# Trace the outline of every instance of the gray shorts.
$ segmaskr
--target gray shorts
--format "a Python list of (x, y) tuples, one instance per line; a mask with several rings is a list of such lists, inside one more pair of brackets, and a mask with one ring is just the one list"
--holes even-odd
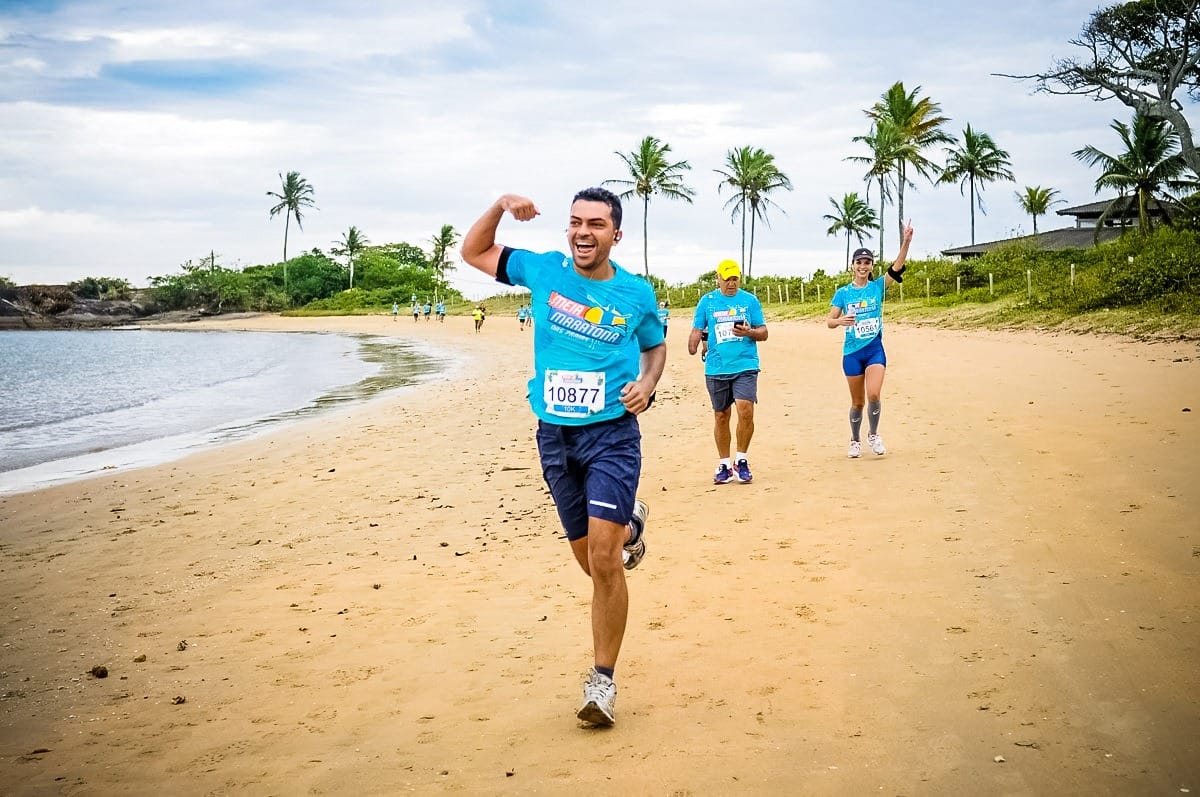
[(741, 372), (737, 374), (728, 375), (706, 376), (706, 384), (714, 412), (723, 412), (731, 407), (736, 400), (746, 400), (757, 404), (757, 384), (758, 370)]

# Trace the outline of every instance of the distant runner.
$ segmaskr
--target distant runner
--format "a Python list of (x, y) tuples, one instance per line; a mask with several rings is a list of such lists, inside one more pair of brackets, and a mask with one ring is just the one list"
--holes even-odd
[(833, 295), (826, 325), (832, 329), (844, 326), (843, 367), (851, 397), (849, 416), (851, 435), (847, 457), (858, 458), (862, 452), (860, 433), (865, 401), (869, 421), (868, 446), (875, 455), (885, 455), (886, 449), (878, 431), (881, 412), (881, 394), (886, 368), (886, 356), (883, 345), (882, 312), (886, 289), (894, 282), (901, 282), (913, 231), (911, 223), (904, 228), (901, 246), (894, 262), (882, 276), (872, 280), (874, 258), (870, 249), (858, 248), (852, 255), (852, 282), (837, 289)]
[[(741, 269), (735, 261), (723, 260), (716, 269), (718, 289), (704, 295), (697, 304), (688, 343), (689, 354), (696, 354), (704, 342), (705, 381), (714, 413), (714, 438), (718, 454), (718, 464), (712, 479), (719, 485), (733, 482), (750, 483), (753, 477), (748, 462), (748, 452), (753, 433), (759, 369), (758, 343), (768, 340), (768, 333), (761, 304), (754, 295), (740, 288)], [(737, 406), (736, 451), (731, 460), (731, 444), (734, 437), (730, 429), (733, 408)]]

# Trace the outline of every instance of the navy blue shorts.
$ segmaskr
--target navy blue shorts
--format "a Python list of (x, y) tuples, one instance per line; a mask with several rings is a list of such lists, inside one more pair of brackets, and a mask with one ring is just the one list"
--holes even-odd
[(882, 335), (878, 335), (869, 343), (859, 350), (843, 356), (843, 371), (846, 376), (862, 376), (865, 372), (867, 366), (877, 364), (886, 366), (886, 356), (882, 342)]
[(736, 400), (746, 400), (757, 404), (757, 383), (758, 371), (754, 370), (728, 375), (706, 376), (706, 385), (714, 412), (723, 412), (731, 407)]
[(545, 481), (554, 499), (561, 523), (569, 540), (581, 539), (588, 534), (588, 518), (593, 517), (623, 525), (631, 520), (641, 469), (640, 428), (636, 416), (628, 413), (618, 419), (580, 426), (563, 426), (539, 420), (536, 437)]

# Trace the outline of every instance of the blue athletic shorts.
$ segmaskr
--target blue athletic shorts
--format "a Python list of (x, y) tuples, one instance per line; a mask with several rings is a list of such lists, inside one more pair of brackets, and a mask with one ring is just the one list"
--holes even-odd
[(758, 370), (751, 370), (729, 375), (706, 376), (706, 384), (714, 412), (723, 412), (731, 407), (736, 400), (746, 400), (757, 404), (757, 384)]
[(878, 335), (866, 346), (852, 353), (843, 356), (843, 371), (846, 376), (862, 376), (865, 372), (867, 366), (877, 364), (886, 366), (886, 356), (882, 342), (882, 335)]
[(588, 535), (588, 518), (593, 517), (623, 525), (631, 520), (641, 469), (640, 428), (636, 416), (628, 413), (618, 419), (583, 426), (565, 426), (539, 421), (536, 436), (545, 481), (554, 499), (561, 523), (569, 540), (580, 539)]

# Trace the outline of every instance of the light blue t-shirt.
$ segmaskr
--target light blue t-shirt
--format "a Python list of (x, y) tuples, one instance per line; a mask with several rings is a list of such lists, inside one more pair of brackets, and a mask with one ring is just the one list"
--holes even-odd
[(669, 314), (670, 316), (669, 309), (664, 307), (660, 307), (657, 311), (657, 315), (664, 327), (668, 324)]
[(440, 315), (444, 315), (446, 311), (445, 304), (442, 302), (438, 302), (435, 308), (435, 312)]
[(694, 328), (708, 331), (708, 352), (705, 364), (705, 375), (710, 376), (723, 376), (759, 370), (759, 360), (756, 341), (748, 337), (737, 337), (731, 332), (735, 321), (745, 321), (752, 327), (766, 325), (761, 304), (753, 294), (740, 289), (732, 296), (726, 296), (718, 289), (704, 295), (697, 304), (693, 321)]
[(527, 316), (527, 312), (525, 307), (521, 306), (518, 310), (518, 320), (525, 320)]
[(505, 249), (501, 262), (509, 284), (527, 287), (531, 292), (530, 314), (534, 330), (534, 374), (528, 384), (530, 405), (538, 419), (558, 425), (580, 426), (621, 417), (626, 411), (619, 398), (623, 387), (639, 376), (641, 353), (664, 343), (663, 327), (657, 319), (655, 295), (650, 284), (613, 263), (614, 277), (605, 281), (588, 280), (577, 273), (570, 258), (560, 252), (537, 253), (516, 249)]
[(884, 274), (860, 288), (851, 283), (838, 288), (831, 299), (831, 306), (839, 307), (844, 315), (855, 315), (856, 323), (845, 328), (843, 354), (850, 354), (864, 347), (882, 335), (882, 309), (886, 286)]

